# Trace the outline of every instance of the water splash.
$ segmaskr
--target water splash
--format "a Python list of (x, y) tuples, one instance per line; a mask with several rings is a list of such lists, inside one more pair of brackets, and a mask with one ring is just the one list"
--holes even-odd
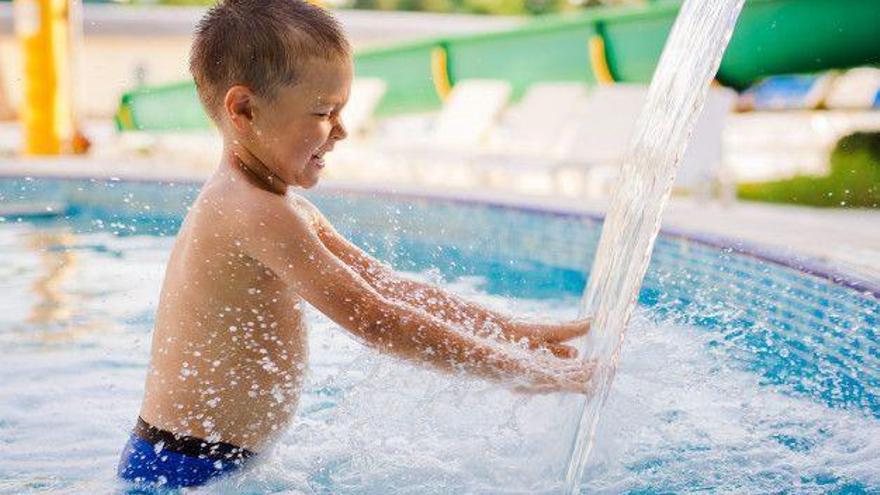
[(635, 308), (638, 294), (660, 226), (662, 212), (674, 182), (676, 172), (691, 133), (705, 101), (710, 83), (716, 73), (745, 0), (685, 0), (662, 55), (623, 165), (606, 219), (588, 285), (581, 303), (581, 313), (594, 315), (593, 330), (586, 340), (582, 355), (598, 363), (592, 396), (585, 403), (572, 447), (565, 478), (565, 493), (577, 493), (592, 446), (600, 409), (606, 398), (614, 376), (626, 326)]

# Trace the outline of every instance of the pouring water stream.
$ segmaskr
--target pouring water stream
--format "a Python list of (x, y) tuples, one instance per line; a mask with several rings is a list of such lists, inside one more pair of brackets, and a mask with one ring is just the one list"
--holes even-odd
[(663, 52), (649, 90), (647, 101), (637, 122), (635, 133), (628, 149), (605, 222), (588, 284), (581, 302), (580, 313), (593, 315), (593, 329), (583, 343), (581, 355), (598, 363), (590, 396), (584, 405), (570, 453), (564, 484), (564, 494), (578, 493), (583, 473), (591, 451), (601, 408), (608, 394), (615, 372), (626, 327), (636, 305), (639, 291), (660, 226), (662, 211), (671, 191), (677, 169), (696, 121), (699, 116), (742, 7), (745, 0), (685, 0)]

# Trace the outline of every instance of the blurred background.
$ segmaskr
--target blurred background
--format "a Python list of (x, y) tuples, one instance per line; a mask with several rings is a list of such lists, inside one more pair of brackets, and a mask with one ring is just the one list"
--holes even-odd
[[(327, 174), (334, 179), (370, 180), (363, 159), (378, 161), (383, 181), (437, 182), (446, 187), (499, 187), (540, 194), (561, 192), (571, 196), (605, 197), (652, 73), (678, 7), (676, 1), (516, 0), (356, 0), (327, 2), (343, 23), (357, 51), (358, 83), (348, 121), (360, 143), (354, 171), (341, 152)], [(880, 128), (880, 38), (876, 34), (880, 11), (873, 1), (749, 0), (718, 76), (716, 94), (691, 146), (691, 165), (686, 162), (677, 192), (821, 206), (877, 207), (876, 131)], [(196, 99), (186, 65), (192, 30), (209, 2), (184, 0), (117, 2), (19, 0), (0, 2), (0, 109), (4, 158), (71, 152), (120, 159), (130, 152), (158, 155), (201, 170), (213, 166), (217, 145)], [(33, 135), (57, 134), (55, 144), (27, 144), (28, 128)], [(447, 163), (423, 163), (440, 147)]]

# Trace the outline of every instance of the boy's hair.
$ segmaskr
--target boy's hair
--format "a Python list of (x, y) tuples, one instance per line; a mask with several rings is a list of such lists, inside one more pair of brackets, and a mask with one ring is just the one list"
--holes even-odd
[(351, 48), (338, 22), (326, 10), (301, 0), (221, 0), (210, 9), (197, 25), (189, 61), (189, 68), (194, 78), (199, 96), (207, 112), (216, 123), (220, 121), (222, 101), (228, 88), (238, 84), (246, 86), (259, 96), (273, 98), (280, 86), (297, 84), (306, 61), (315, 58), (329, 60), (350, 56)]

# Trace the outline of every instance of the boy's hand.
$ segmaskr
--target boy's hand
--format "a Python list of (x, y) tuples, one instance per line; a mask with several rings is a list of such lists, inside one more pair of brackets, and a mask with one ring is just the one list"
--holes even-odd
[(552, 324), (521, 322), (516, 322), (510, 336), (515, 340), (526, 339), (530, 348), (545, 348), (560, 358), (576, 358), (577, 350), (572, 346), (561, 343), (571, 339), (582, 336), (588, 333), (592, 319), (588, 318), (574, 320), (570, 322)]
[(588, 394), (590, 390), (590, 382), (594, 374), (596, 366), (595, 362), (576, 359), (552, 359), (552, 361), (544, 361), (539, 364), (540, 369), (536, 370), (525, 377), (529, 383), (516, 386), (514, 390), (518, 392), (532, 394), (541, 394), (561, 392), (584, 394)]

